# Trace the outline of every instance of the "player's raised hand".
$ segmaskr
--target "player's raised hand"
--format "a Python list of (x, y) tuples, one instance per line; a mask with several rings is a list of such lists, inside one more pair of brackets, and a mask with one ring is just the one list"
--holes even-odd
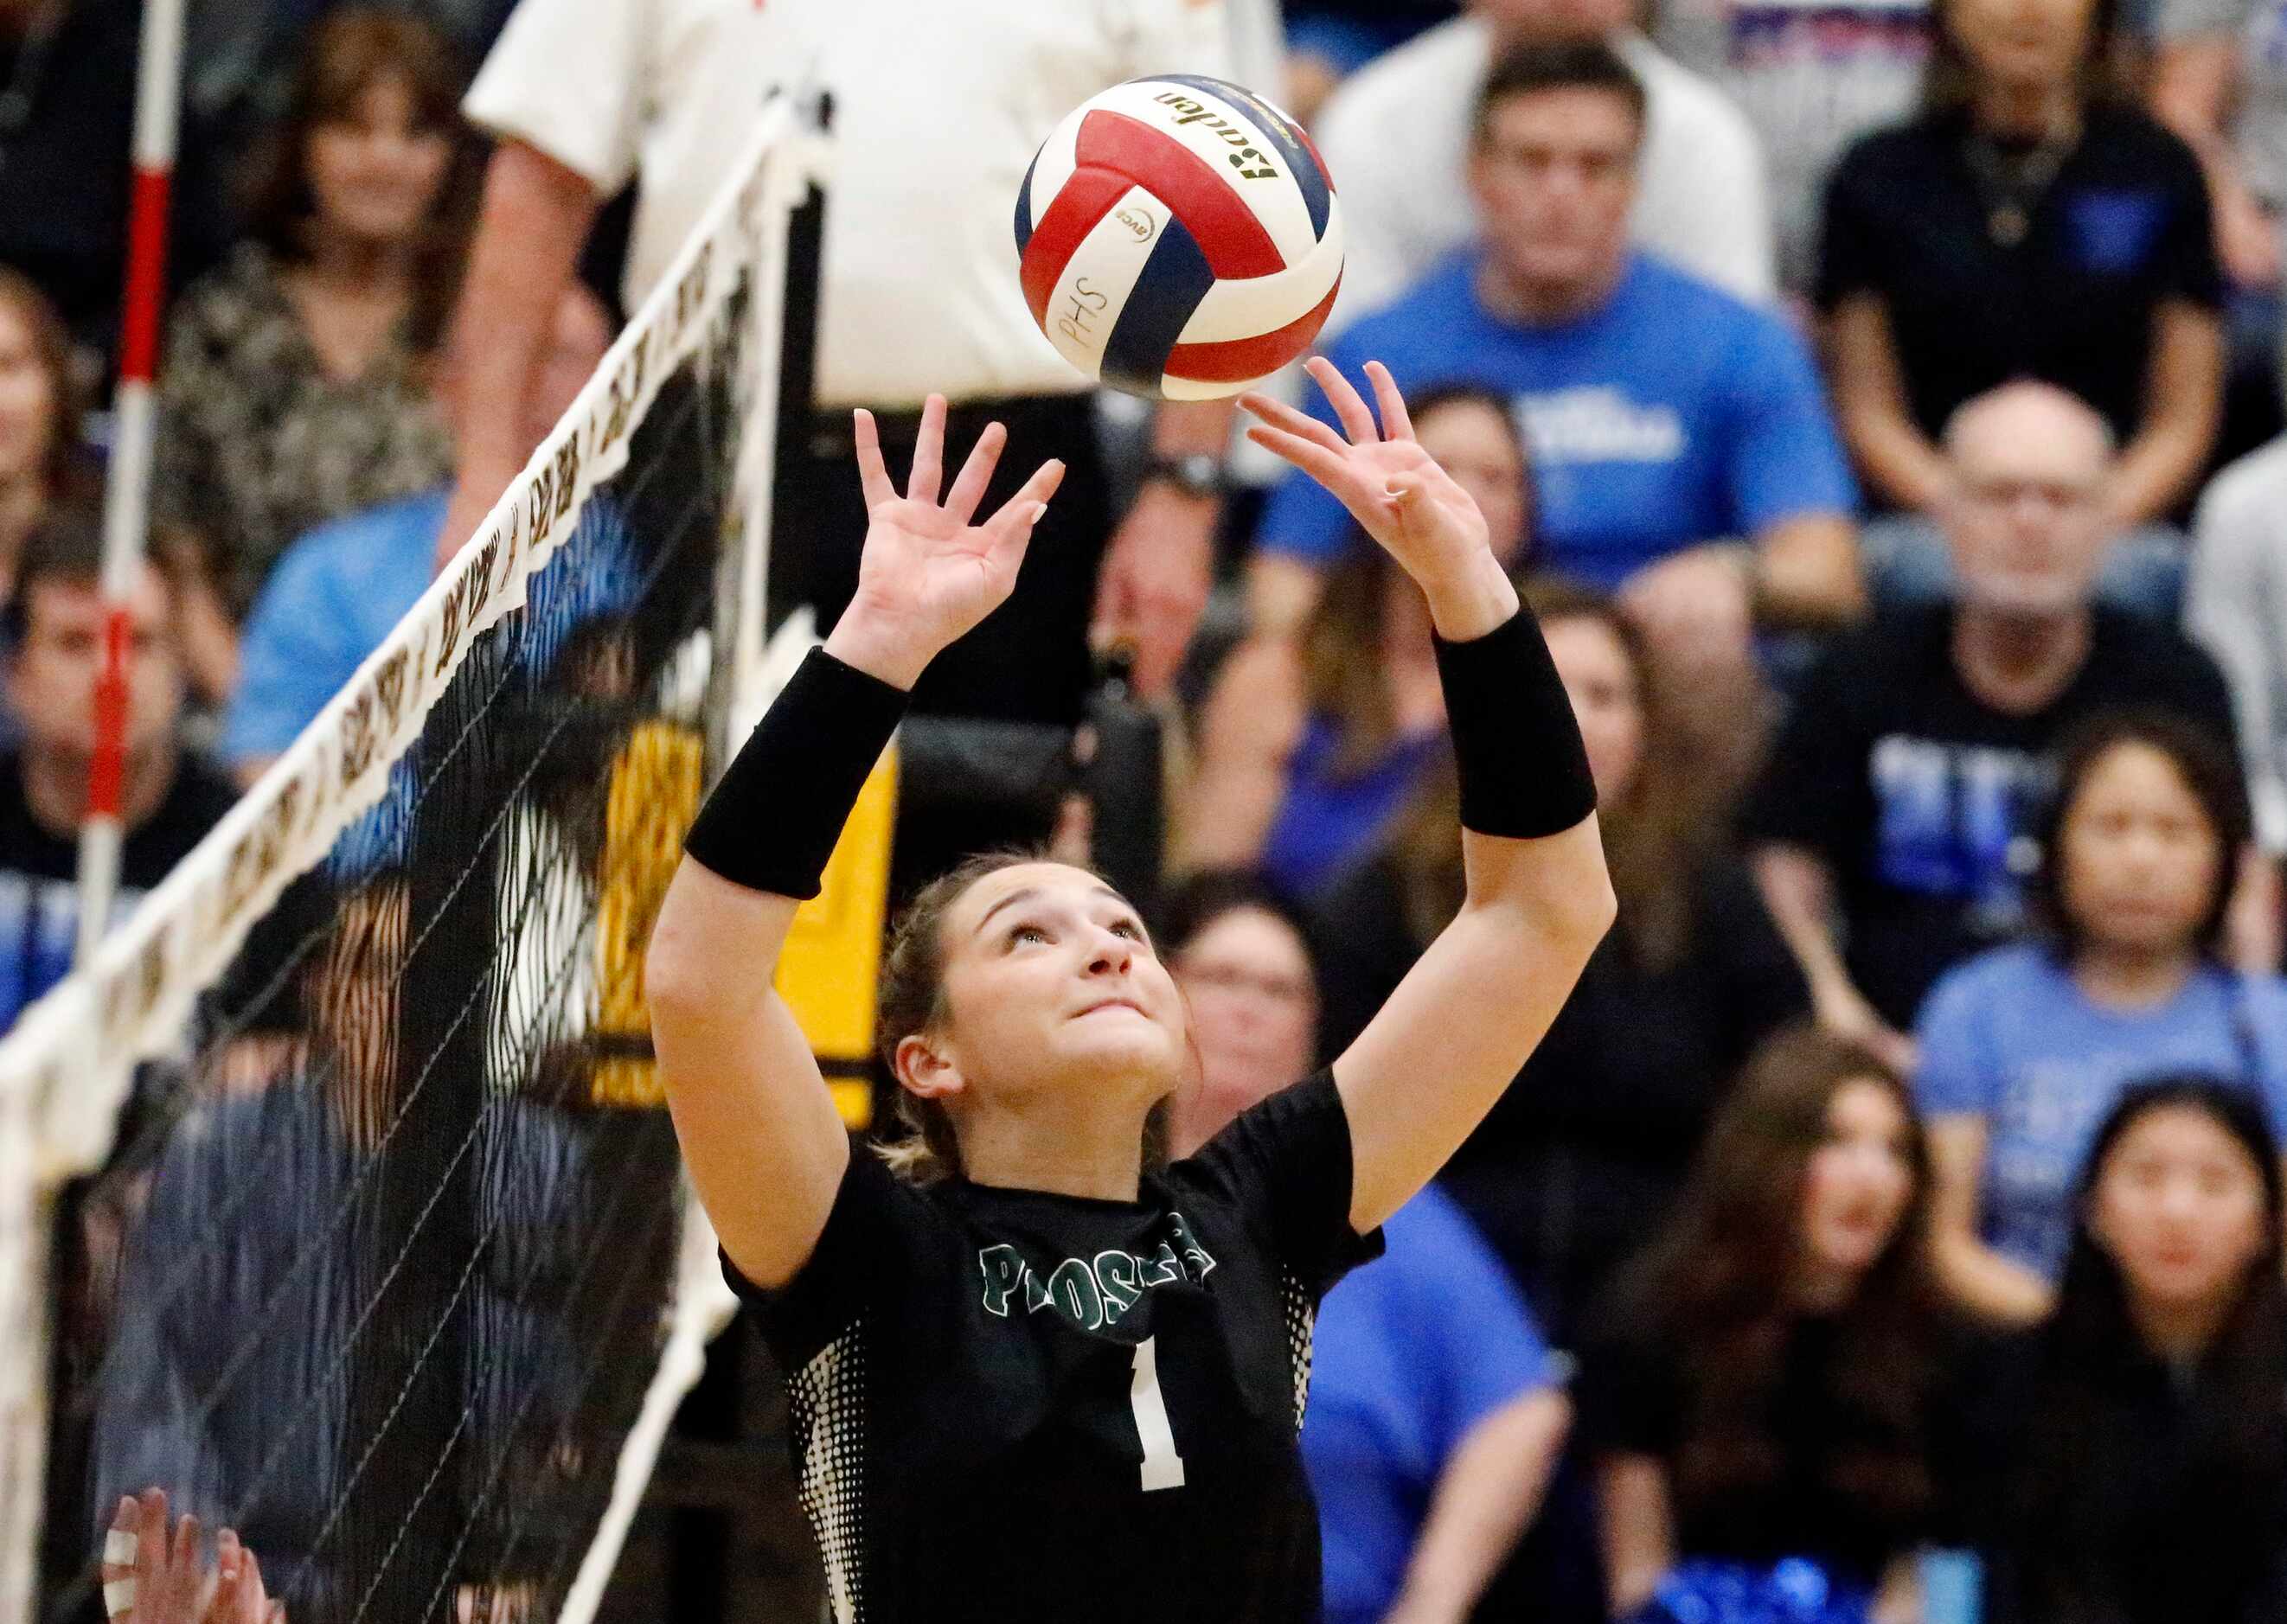
[(1291, 406), (1257, 392), (1244, 395), (1239, 404), (1260, 421), (1247, 429), (1248, 438), (1302, 469), (1337, 497), (1366, 532), (1426, 588), (1458, 575), (1475, 574), (1490, 554), (1487, 526), (1474, 501), (1415, 440), (1402, 395), (1388, 369), (1375, 360), (1365, 365), (1381, 414), (1380, 423), (1351, 383), (1326, 359), (1313, 357), (1306, 367), (1333, 407), (1348, 438)]
[(1007, 438), (999, 422), (987, 426), (950, 489), (940, 501), (946, 402), (934, 394), (926, 402), (906, 491), (900, 495), (884, 464), (873, 417), (862, 408), (856, 413), (856, 448), (870, 521), (862, 552), (857, 593), (827, 643), (835, 656), (904, 688), (910, 686), (934, 655), (965, 634), (1009, 597), (1035, 523), (1064, 474), (1060, 461), (1045, 462), (1009, 501), (981, 524), (972, 523)]
[(218, 1567), (210, 1580), (201, 1558), (198, 1518), (186, 1515), (170, 1528), (166, 1494), (155, 1487), (121, 1502), (107, 1535), (102, 1572), (107, 1615), (123, 1624), (286, 1624), (283, 1604), (267, 1598), (254, 1553), (242, 1546), (233, 1531), (225, 1529), (217, 1540)]

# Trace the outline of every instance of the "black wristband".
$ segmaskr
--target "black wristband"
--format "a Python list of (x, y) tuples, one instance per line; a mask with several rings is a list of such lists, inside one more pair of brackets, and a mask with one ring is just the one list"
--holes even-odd
[(1461, 823), (1469, 831), (1501, 838), (1539, 839), (1574, 827), (1596, 808), (1595, 791), (1580, 732), (1565, 690), (1531, 611), (1522, 606), (1514, 617), (1484, 636), (1457, 643), (1436, 638), (1435, 647), (1459, 777)]
[(905, 713), (910, 696), (906, 691), (845, 664), (820, 649), (811, 651), (732, 761), (704, 804), (685, 841), (685, 852), (718, 876), (748, 888), (805, 901), (819, 895), (824, 869), (860, 792)]

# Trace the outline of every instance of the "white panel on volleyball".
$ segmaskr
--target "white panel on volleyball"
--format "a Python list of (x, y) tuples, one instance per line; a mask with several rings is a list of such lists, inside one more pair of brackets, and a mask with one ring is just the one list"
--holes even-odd
[(1159, 382), (1159, 392), (1164, 400), (1186, 401), (1224, 398), (1248, 390), (1264, 389), (1281, 375), (1278, 372), (1242, 382), (1213, 382), (1184, 379), (1163, 374)]
[(1083, 238), (1067, 262), (1049, 299), (1044, 319), (1046, 334), (1061, 355), (1089, 378), (1100, 378), (1104, 347), (1137, 282), (1159, 234), (1155, 223), (1168, 218), (1169, 210), (1151, 193), (1132, 185)]
[(1339, 199), (1333, 200), (1325, 235), (1304, 260), (1270, 276), (1216, 280), (1194, 309), (1178, 339), (1183, 343), (1218, 343), (1254, 338), (1287, 326), (1311, 311), (1336, 285), (1344, 264), (1343, 223)]
[[(1088, 106), (1121, 113), (1176, 138), (1207, 162), (1261, 222), (1287, 266), (1296, 265), (1310, 253), (1317, 241), (1302, 188), (1258, 121), (1242, 107), (1194, 87), (1147, 79), (1122, 84), (1093, 98)], [(1254, 147), (1278, 175), (1256, 180), (1241, 179), (1229, 160), (1247, 146)], [(1183, 111), (1161, 97), (1175, 97), (1196, 106), (1197, 112)], [(1049, 155), (1041, 156), (1044, 171)], [(1036, 170), (1036, 197), (1041, 181)]]
[(1029, 223), (1034, 229), (1077, 168), (1077, 142), (1080, 119), (1067, 117), (1056, 125), (1035, 155), (1026, 199), (1032, 217)]

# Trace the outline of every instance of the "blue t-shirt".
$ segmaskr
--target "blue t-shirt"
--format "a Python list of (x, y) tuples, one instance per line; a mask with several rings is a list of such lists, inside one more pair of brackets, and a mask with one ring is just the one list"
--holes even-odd
[[(1381, 359), (1407, 392), (1457, 382), (1484, 386), (1510, 398), (1531, 456), (1539, 556), (1555, 568), (1609, 588), (1645, 565), (1703, 541), (1753, 538), (1775, 524), (1806, 514), (1849, 512), (1856, 494), (1811, 356), (1785, 323), (1652, 257), (1635, 255), (1608, 302), (1590, 315), (1560, 325), (1528, 327), (1495, 319), (1476, 298), (1475, 255), (1457, 256), (1387, 308), (1350, 326), (1326, 353), (1356, 383), (1367, 359)], [(1274, 489), (1259, 532), (1262, 545), (1323, 564), (1337, 558), (1354, 526), (1337, 500), (1298, 471)], [(1314, 385), (1308, 390), (1310, 411), (1332, 425), (1333, 414)]]
[[(434, 579), (434, 555), (450, 496), (442, 489), (365, 509), (319, 527), (296, 541), (274, 565), (242, 629), (240, 684), (225, 717), (218, 753), (234, 767), (276, 756), (287, 749), (421, 598)], [(591, 620), (632, 610), (645, 587), (626, 521), (609, 494), (592, 495), (555, 554), (526, 584), (526, 619), (519, 648), (528, 670), (544, 674), (575, 629)], [(328, 859), (336, 878), (355, 879), (402, 858), (421, 790), (414, 753), (395, 762), (385, 794), (339, 837)]]
[(1320, 1509), (1326, 1624), (1379, 1624), (1397, 1596), (1439, 1476), (1468, 1432), (1488, 1415), (1521, 1395), (1554, 1384), (1549, 1355), (1514, 1285), (1478, 1230), (1434, 1184), (1421, 1190), (1384, 1225), (1385, 1256), (1356, 1270), (1326, 1297), (1316, 1324), (1309, 1407), (1301, 1440), (1306, 1470)]
[[(295, 542), (277, 563), (249, 614), (241, 638), (240, 685), (225, 718), (220, 754), (233, 765), (282, 753), (421, 598), (434, 579), (434, 551), (447, 513), (450, 493), (439, 490), (366, 509), (317, 528)], [(608, 496), (598, 494), (582, 508), (578, 525), (526, 587), (534, 662), (544, 666), (572, 627), (596, 616), (626, 611), (641, 588), (624, 520)]]
[(1989, 1138), (1981, 1182), (1981, 1234), (1997, 1251), (2052, 1279), (2061, 1267), (2072, 1231), (2071, 1194), (2094, 1131), (2126, 1086), (2163, 1071), (2199, 1072), (2249, 1080), (2260, 1090), (2275, 1131), (2287, 1131), (2287, 981), (2209, 968), (2199, 971), (2175, 997), (2154, 1009), (2123, 1013), (2090, 1001), (2051, 949), (2025, 943), (1989, 951), (1954, 969), (1935, 985), (1919, 1020), (1917, 1095), (1930, 1116), (1965, 1114), (1983, 1117)]
[(1287, 769), (1286, 787), (1264, 840), (1262, 865), (1268, 877), (1289, 897), (1315, 898), (1372, 849), (1387, 826), (1408, 804), (1444, 743), (1443, 731), (1397, 740), (1380, 760), (1355, 776), (1339, 777), (1334, 769), (1341, 741), (1331, 720), (1313, 715)]

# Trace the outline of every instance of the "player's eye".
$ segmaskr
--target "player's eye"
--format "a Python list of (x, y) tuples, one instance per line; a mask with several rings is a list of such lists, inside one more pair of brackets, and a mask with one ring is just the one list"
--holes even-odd
[(1035, 924), (1018, 924), (1010, 932), (1007, 940), (1011, 946), (1021, 944), (1028, 941), (1047, 943), (1050, 939), (1046, 930)]
[(1146, 938), (1140, 922), (1133, 919), (1121, 919), (1112, 926), (1113, 934), (1124, 935), (1134, 941), (1142, 942)]

